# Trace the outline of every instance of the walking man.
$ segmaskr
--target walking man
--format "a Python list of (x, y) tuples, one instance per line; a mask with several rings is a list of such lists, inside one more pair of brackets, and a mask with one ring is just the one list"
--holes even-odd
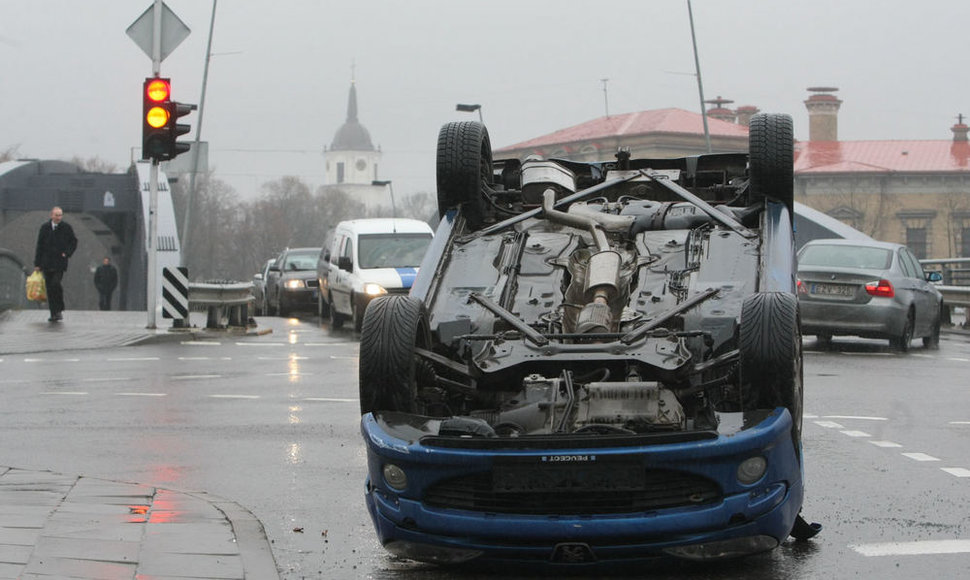
[(99, 294), (99, 308), (103, 311), (111, 310), (111, 300), (112, 294), (118, 283), (118, 274), (117, 270), (110, 262), (110, 258), (106, 256), (103, 260), (103, 264), (96, 269), (94, 277), (94, 283)]
[(40, 228), (37, 240), (34, 263), (35, 271), (42, 271), (45, 279), (50, 315), (49, 321), (53, 322), (62, 320), (62, 313), (65, 308), (63, 290), (61, 282), (68, 265), (68, 260), (77, 248), (77, 239), (73, 230), (69, 223), (63, 221), (63, 209), (56, 206), (50, 211), (50, 220), (44, 223)]

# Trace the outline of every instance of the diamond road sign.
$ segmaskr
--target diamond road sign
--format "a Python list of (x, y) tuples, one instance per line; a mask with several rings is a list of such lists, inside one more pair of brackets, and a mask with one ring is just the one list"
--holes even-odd
[[(167, 5), (162, 2), (161, 15), (161, 53), (158, 61), (163, 60), (190, 34), (190, 30)], [(136, 19), (129, 27), (126, 32), (134, 41), (149, 57), (153, 58), (152, 49), (154, 14), (154, 5), (150, 5), (143, 14)]]

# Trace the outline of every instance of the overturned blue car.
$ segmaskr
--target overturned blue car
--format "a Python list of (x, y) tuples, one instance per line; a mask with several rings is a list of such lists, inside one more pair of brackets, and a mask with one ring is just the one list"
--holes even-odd
[(661, 558), (704, 560), (737, 557), (773, 549), (791, 535), (807, 539), (819, 529), (802, 521), (802, 360), (792, 231), (793, 159), (792, 120), (786, 115), (757, 114), (750, 122), (750, 153), (701, 155), (676, 159), (637, 159), (621, 149), (612, 160), (591, 163), (556, 159), (494, 160), (486, 128), (477, 122), (448, 123), (439, 132), (437, 159), (439, 227), (410, 295), (378, 297), (366, 310), (361, 331), (359, 380), (363, 435), (368, 451), (367, 505), (382, 546), (397, 556), (445, 565), (509, 563), (578, 569), (603, 565), (628, 565)]

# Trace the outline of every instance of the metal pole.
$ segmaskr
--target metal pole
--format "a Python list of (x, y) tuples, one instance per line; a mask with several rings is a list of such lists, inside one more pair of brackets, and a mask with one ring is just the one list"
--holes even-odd
[(396, 207), (393, 192), (393, 186), (391, 181), (388, 181), (388, 185), (392, 207), (392, 217), (396, 218)]
[(695, 62), (695, 66), (700, 102), (700, 106), (702, 118), (707, 151), (708, 153), (712, 152), (711, 140), (708, 125), (707, 117), (705, 109), (705, 103), (701, 73), (692, 13), (691, 1), (687, 0), (692, 42)]
[(209, 65), (211, 58), (211, 48), (216, 10), (218, 0), (213, 0), (212, 11), (207, 45), (201, 94), (198, 110), (198, 119), (193, 149), (193, 167), (190, 176), (190, 182), (182, 230), (182, 243), (180, 261), (181, 266), (187, 266), (187, 251), (190, 246), (192, 209), (194, 205), (196, 180), (198, 171), (201, 133)]
[[(149, 223), (147, 235), (148, 267), (147, 294), (147, 329), (156, 329), (156, 304), (158, 292), (157, 253), (157, 214), (159, 169), (157, 160), (153, 159), (151, 165), (150, 178)], [(162, 21), (162, 0), (154, 0), (153, 9), (153, 29), (152, 50), (153, 72), (154, 76), (158, 77), (160, 73)]]

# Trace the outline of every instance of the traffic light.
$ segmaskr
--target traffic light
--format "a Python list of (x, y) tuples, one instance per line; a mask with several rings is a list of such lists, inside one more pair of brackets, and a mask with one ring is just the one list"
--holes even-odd
[(190, 144), (177, 142), (177, 138), (189, 132), (190, 125), (177, 123), (178, 119), (196, 109), (196, 105), (179, 103), (171, 100), (171, 84), (169, 78), (152, 77), (145, 79), (143, 90), (143, 134), (142, 159), (152, 159), (156, 161), (164, 161), (174, 159), (177, 155), (189, 151)]
[(165, 158), (169, 140), (170, 100), (170, 79), (155, 77), (145, 78), (143, 89), (143, 130), (142, 159), (148, 159), (161, 160)]

